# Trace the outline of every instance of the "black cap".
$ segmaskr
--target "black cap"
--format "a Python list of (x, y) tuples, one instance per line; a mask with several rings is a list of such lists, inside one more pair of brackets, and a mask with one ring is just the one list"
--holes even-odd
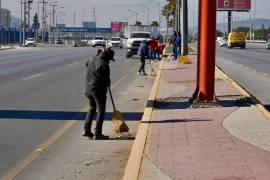
[(115, 53), (111, 48), (105, 48), (103, 52), (102, 57), (109, 60), (115, 61), (114, 57)]

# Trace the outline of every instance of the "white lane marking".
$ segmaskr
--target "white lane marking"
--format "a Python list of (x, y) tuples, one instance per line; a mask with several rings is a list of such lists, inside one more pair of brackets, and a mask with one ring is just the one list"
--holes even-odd
[(66, 66), (70, 67), (74, 66), (80, 63), (78, 62), (73, 63)]
[(40, 73), (29, 77), (27, 77), (21, 80), (23, 80), (24, 81), (36, 78), (44, 75), (45, 74)]

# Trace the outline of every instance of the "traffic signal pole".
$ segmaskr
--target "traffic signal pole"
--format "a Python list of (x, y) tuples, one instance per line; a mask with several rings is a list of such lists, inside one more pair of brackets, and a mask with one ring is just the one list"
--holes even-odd
[(216, 44), (216, 7), (216, 1), (208, 0), (200, 0), (200, 6), (201, 8), (199, 18), (200, 16), (200, 33), (199, 38), (200, 43), (199, 50), (199, 62), (200, 60), (199, 67), (199, 88), (197, 100), (199, 102), (214, 102), (216, 99), (214, 90), (215, 84), (215, 66)]

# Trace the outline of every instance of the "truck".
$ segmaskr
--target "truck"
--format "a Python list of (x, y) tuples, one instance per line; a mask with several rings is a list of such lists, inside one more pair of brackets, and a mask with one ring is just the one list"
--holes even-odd
[(133, 57), (131, 56), (136, 55), (140, 45), (142, 42), (142, 41), (146, 40), (148, 41), (153, 37), (157, 38), (159, 34), (157, 26), (150, 26), (144, 25), (140, 26), (134, 25), (130, 25), (125, 28), (124, 35), (127, 39), (125, 42), (125, 46), (127, 50), (126, 53), (126, 57), (127, 59)]

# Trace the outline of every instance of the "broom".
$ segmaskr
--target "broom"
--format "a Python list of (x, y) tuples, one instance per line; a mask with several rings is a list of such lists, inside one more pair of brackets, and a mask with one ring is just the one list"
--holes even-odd
[(150, 68), (149, 72), (150, 76), (156, 76), (156, 72), (152, 65), (151, 61), (152, 61), (150, 58)]
[(113, 108), (113, 112), (114, 111), (112, 115), (112, 125), (114, 132), (118, 133), (127, 132), (129, 131), (129, 129), (127, 125), (123, 119), (122, 114), (121, 115), (120, 111), (117, 111), (115, 105), (112, 94), (110, 87), (108, 87), (109, 92)]

